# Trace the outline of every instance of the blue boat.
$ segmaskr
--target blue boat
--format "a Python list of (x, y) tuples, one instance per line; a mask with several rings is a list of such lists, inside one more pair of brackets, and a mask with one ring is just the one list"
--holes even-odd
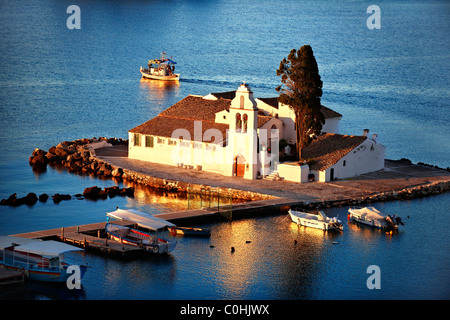
[(75, 267), (79, 269), (80, 273), (78, 275), (80, 281), (87, 269), (87, 265), (76, 265), (67, 263), (64, 258), (66, 253), (85, 250), (61, 242), (50, 240), (47, 241), (9, 236), (0, 236), (0, 265), (8, 269), (23, 271), (27, 279), (39, 281), (52, 282), (57, 282), (61, 283), (66, 282), (73, 273)]

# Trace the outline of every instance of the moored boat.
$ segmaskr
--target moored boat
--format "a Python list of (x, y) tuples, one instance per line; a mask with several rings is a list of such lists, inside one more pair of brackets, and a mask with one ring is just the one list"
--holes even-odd
[[(73, 272), (69, 267), (74, 265), (64, 261), (66, 253), (80, 251), (84, 251), (84, 249), (78, 248), (61, 242), (50, 240), (47, 241), (9, 236), (2, 236), (0, 239), (0, 264), (9, 269), (24, 271), (27, 279), (39, 281), (52, 282), (57, 282), (61, 283), (66, 282)], [(83, 277), (87, 269), (87, 265), (77, 265), (80, 271), (79, 276), (79, 280)]]
[(174, 226), (175, 227), (170, 227), (168, 228), (170, 232), (173, 236), (179, 235), (186, 236), (187, 236), (210, 237), (211, 233), (209, 229), (199, 228), (188, 227), (184, 227)]
[(348, 211), (348, 220), (353, 221), (376, 228), (383, 229), (397, 230), (399, 224), (403, 225), (402, 219), (394, 214), (393, 216), (383, 214), (373, 206), (369, 206), (367, 207), (350, 207)]
[[(106, 213), (108, 221), (105, 226), (105, 230), (111, 239), (119, 242), (144, 248), (147, 252), (162, 254), (171, 252), (175, 249), (177, 242), (174, 240), (165, 239), (162, 233), (166, 227), (174, 227), (175, 225), (165, 220), (154, 217), (146, 213), (130, 209), (128, 210), (117, 209), (116, 211)], [(122, 224), (130, 222), (146, 230), (144, 230), (130, 227)], [(117, 220), (117, 224), (113, 222)]]
[(309, 212), (302, 211), (298, 211), (290, 209), (289, 214), (293, 222), (297, 224), (302, 226), (315, 228), (325, 230), (336, 230), (341, 231), (343, 230), (343, 226), (342, 222), (335, 217), (331, 218), (326, 216), (326, 214), (322, 211), (318, 211), (317, 214)]
[(175, 74), (175, 64), (178, 64), (170, 58), (167, 58), (167, 54), (163, 51), (161, 54), (161, 59), (153, 59), (148, 61), (148, 68), (140, 67), (140, 71), (143, 78), (148, 79), (160, 80), (169, 81), (176, 81), (180, 79), (180, 74)]

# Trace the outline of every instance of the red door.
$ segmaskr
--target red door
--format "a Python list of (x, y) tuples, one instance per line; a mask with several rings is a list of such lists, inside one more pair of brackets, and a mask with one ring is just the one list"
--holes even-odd
[(235, 168), (236, 176), (243, 177), (245, 173), (245, 159), (242, 155), (238, 155), (235, 159)]

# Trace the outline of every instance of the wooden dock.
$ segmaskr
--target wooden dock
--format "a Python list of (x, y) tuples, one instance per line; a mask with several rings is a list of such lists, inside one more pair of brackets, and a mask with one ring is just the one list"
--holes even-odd
[[(41, 239), (45, 240), (56, 239), (72, 245), (105, 254), (109, 256), (115, 256), (125, 258), (139, 256), (145, 253), (145, 249), (108, 239), (107, 238), (104, 230), (105, 222), (99, 222), (90, 224), (37, 231), (19, 234), (13, 236), (34, 239)], [(290, 205), (295, 205), (299, 203), (298, 201), (284, 198), (264, 200), (234, 204), (228, 208), (221, 208), (222, 212), (218, 212), (218, 208), (206, 208), (195, 210), (167, 213), (154, 216), (181, 225), (191, 225), (196, 222), (214, 221), (218, 221), (222, 219), (223, 215), (229, 219), (243, 218), (249, 215), (254, 216), (260, 212), (287, 211)], [(134, 223), (130, 221), (124, 221), (124, 225), (132, 227)]]
[[(94, 251), (105, 254), (125, 258), (140, 255), (145, 253), (145, 249), (108, 239), (105, 237), (104, 232), (105, 222), (97, 223), (46, 230), (19, 234), (15, 234), (14, 236), (26, 238), (47, 240), (52, 239), (56, 239), (75, 246), (84, 248), (86, 250)], [(127, 222), (123, 225), (132, 226), (133, 222)]]
[(14, 284), (23, 283), (25, 279), (25, 275), (24, 272), (16, 270), (7, 269), (3, 267), (0, 267), (0, 285), (7, 285)]

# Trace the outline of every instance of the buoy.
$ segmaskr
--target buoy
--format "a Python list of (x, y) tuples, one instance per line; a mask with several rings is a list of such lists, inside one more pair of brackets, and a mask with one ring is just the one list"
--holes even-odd
[(235, 252), (235, 248), (233, 247), (231, 247), (231, 253)]

